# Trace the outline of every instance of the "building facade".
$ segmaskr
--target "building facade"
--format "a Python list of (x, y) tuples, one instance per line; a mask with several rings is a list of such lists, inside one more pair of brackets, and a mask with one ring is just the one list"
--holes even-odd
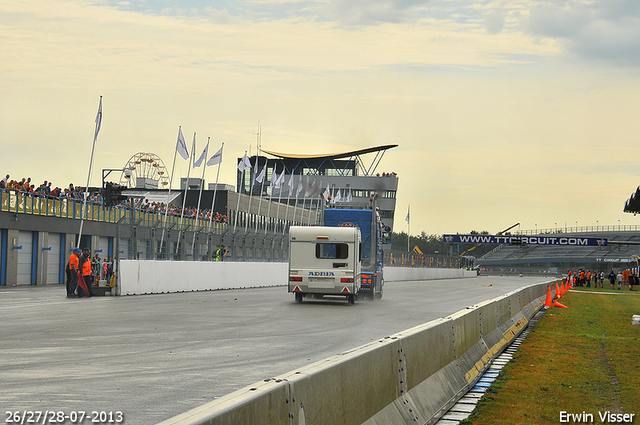
[[(333, 203), (353, 202), (359, 204), (367, 204), (373, 196), (384, 224), (393, 230), (398, 182), (398, 178), (395, 172), (379, 172), (378, 167), (386, 151), (398, 145), (386, 145), (335, 154), (317, 155), (301, 155), (285, 154), (261, 150), (272, 157), (257, 155), (249, 158), (250, 167), (239, 166), (237, 174), (237, 190), (241, 193), (309, 209), (320, 209)], [(367, 164), (363, 161), (362, 155), (373, 154), (375, 158)], [(244, 158), (238, 158), (239, 165)]]

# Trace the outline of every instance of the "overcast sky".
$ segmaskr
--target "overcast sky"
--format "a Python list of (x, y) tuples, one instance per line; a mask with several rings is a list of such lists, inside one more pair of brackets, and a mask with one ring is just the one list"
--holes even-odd
[[(249, 149), (255, 154), (258, 125), (262, 125), (262, 148), (283, 153), (331, 153), (388, 144), (400, 145), (387, 152), (377, 171), (396, 172), (399, 177), (395, 231), (407, 231), (406, 210), (411, 205), (411, 234), (437, 234), (488, 230), (492, 234), (518, 222), (521, 229), (627, 224), (640, 226), (640, 218), (622, 212), (625, 201), (640, 183), (640, 3), (636, 0), (576, 1), (340, 0), (310, 1), (280, 0), (234, 1), (172, 0), (22, 0), (0, 3), (0, 174), (50, 181), (59, 186), (86, 183), (99, 95), (103, 95), (103, 120), (96, 147), (91, 185), (100, 185), (101, 169), (122, 168), (136, 152), (155, 152), (170, 170), (180, 125), (190, 146), (195, 131), (199, 152), (211, 137), (211, 154), (225, 141), (220, 181), (235, 185), (236, 159)], [(187, 175), (187, 164), (178, 157), (175, 174)], [(207, 170), (206, 181), (215, 181), (215, 166)]]

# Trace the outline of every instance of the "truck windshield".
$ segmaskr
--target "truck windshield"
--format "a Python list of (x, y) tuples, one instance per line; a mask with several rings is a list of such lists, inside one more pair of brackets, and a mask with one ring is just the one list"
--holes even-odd
[(316, 258), (323, 259), (344, 259), (348, 258), (348, 245), (341, 243), (334, 244), (328, 243), (316, 243)]

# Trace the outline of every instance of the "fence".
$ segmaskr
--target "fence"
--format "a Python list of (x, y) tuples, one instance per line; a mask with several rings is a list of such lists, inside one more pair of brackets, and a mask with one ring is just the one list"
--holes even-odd
[(405, 252), (393, 250), (385, 252), (384, 263), (387, 265), (397, 267), (415, 267), (438, 268), (455, 268), (472, 267), (472, 264), (465, 264), (465, 257), (450, 257), (437, 255), (423, 254), (418, 254), (411, 252)]
[[(82, 199), (64, 198), (0, 189), (0, 211), (13, 213), (80, 220), (85, 207), (84, 220), (91, 222), (97, 222), (116, 225), (116, 255), (119, 259), (142, 260), (176, 260), (213, 261), (220, 246), (225, 245), (228, 252), (225, 261), (255, 262), (288, 261), (288, 226), (295, 223), (288, 220), (254, 216), (243, 212), (238, 215), (238, 225), (206, 220), (197, 220), (193, 217), (182, 217), (172, 214), (141, 210), (121, 206), (109, 207), (96, 203), (88, 202), (84, 206)], [(385, 265), (400, 267), (460, 268), (467, 267), (462, 258), (411, 253), (386, 250), (385, 255)], [(309, 210), (305, 218), (302, 212), (299, 219), (307, 224), (315, 224), (316, 214)], [(232, 209), (227, 212), (232, 221), (235, 217), (236, 212)], [(295, 210), (288, 217), (296, 217)]]

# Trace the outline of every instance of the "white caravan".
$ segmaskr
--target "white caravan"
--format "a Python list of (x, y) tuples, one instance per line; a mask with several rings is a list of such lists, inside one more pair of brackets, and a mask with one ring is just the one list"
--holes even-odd
[(320, 297), (324, 295), (345, 296), (350, 304), (354, 303), (361, 284), (361, 239), (360, 230), (356, 227), (291, 226), (290, 230), (289, 259), (289, 274), (288, 291), (294, 293), (296, 302), (302, 302), (304, 296), (310, 295)]

